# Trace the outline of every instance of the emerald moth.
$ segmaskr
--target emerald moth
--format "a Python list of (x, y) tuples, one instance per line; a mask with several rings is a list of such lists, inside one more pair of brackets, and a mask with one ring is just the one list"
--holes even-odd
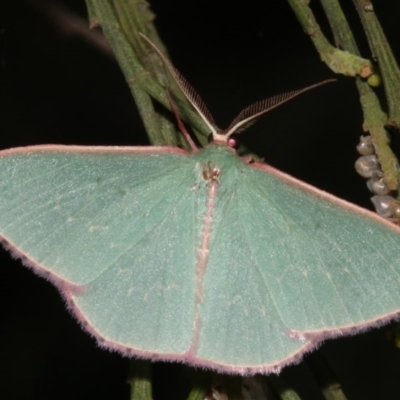
[(308, 89), (288, 93), (256, 103), (243, 110), (226, 130), (220, 131), (200, 97), (175, 68), (157, 50), (185, 95), (211, 131), (213, 140), (206, 148), (189, 152), (175, 147), (97, 147), (45, 145), (11, 149), (0, 152), (0, 231), (3, 244), (27, 266), (57, 286), (71, 311), (85, 329), (96, 338), (101, 347), (126, 355), (156, 360), (176, 361), (242, 375), (277, 372), (284, 366), (296, 362), (327, 338), (354, 333), (382, 324), (398, 316), (400, 309), (400, 228), (377, 215), (308, 185), (267, 165), (239, 157), (232, 146), (231, 135), (245, 129), (259, 116)]

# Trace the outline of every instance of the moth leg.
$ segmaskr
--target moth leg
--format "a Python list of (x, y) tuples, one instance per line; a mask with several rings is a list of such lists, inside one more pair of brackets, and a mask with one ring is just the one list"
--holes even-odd
[(173, 99), (170, 91), (168, 87), (167, 90), (167, 96), (172, 110), (174, 114), (178, 124), (178, 126), (181, 131), (185, 137), (192, 149), (194, 151), (198, 150), (198, 148), (192, 139), (183, 122), (181, 119), (175, 103)]

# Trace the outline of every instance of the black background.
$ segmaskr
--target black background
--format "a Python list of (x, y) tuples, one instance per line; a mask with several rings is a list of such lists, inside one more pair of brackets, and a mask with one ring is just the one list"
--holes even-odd
[[(146, 136), (129, 91), (116, 63), (80, 38), (61, 35), (28, 1), (8, 1), (1, 4), (0, 103), (0, 148), (45, 143), (121, 145), (147, 144)], [(249, 0), (245, 2), (162, 0), (155, 0), (150, 3), (157, 16), (156, 24), (175, 64), (202, 96), (220, 126), (225, 127), (240, 109), (257, 100), (333, 77), (333, 73), (322, 63), (309, 38), (305, 35), (287, 3), (281, 0)], [(0, 396), (5, 399), (128, 399), (128, 388), (126, 384), (127, 361), (118, 355), (97, 349), (95, 343), (78, 325), (65, 309), (56, 289), (1, 251), (0, 284), (1, 307), (0, 330)], [(338, 81), (304, 95), (265, 116), (240, 138), (244, 144), (274, 166), (320, 188), (370, 209), (369, 193), (353, 168), (357, 155), (355, 147), (362, 132), (362, 117), (353, 79), (340, 77)], [(349, 399), (400, 399), (400, 352), (388, 338), (389, 326), (356, 336), (328, 341), (320, 349), (340, 380)], [(155, 398), (185, 398), (185, 384), (179, 383), (180, 368), (172, 364), (158, 364), (156, 368)], [(284, 369), (283, 375), (296, 387), (303, 399), (322, 399), (315, 384), (307, 362)], [(399, 3), (376, 2), (375, 8), (395, 53), (400, 54), (399, 36), (396, 27), (400, 10)], [(85, 16), (84, 1), (64, 1), (72, 11)], [(352, 4), (347, 4), (348, 14), (356, 32), (362, 32)], [(364, 38), (360, 35), (364, 56), (369, 57)]]

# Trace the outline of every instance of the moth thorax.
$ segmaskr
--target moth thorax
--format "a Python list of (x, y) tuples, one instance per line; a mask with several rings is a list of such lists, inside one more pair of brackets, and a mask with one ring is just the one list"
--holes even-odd
[(207, 164), (202, 165), (202, 173), (203, 179), (210, 182), (210, 183), (217, 182), (219, 181), (220, 171), (220, 169), (216, 166), (211, 163), (212, 162), (207, 162)]

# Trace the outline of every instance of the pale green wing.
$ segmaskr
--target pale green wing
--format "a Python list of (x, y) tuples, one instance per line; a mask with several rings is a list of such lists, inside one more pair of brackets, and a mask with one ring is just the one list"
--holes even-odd
[(132, 149), (45, 147), (0, 152), (0, 224), (3, 240), (30, 266), (57, 284), (71, 308), (84, 325), (104, 346), (124, 353), (186, 362), (244, 374), (275, 371), (296, 360), (326, 337), (359, 330), (394, 317), (399, 311), (400, 234), (398, 229), (373, 214), (351, 205), (265, 166), (248, 166), (226, 147), (212, 146), (191, 156), (177, 149), (159, 148)]
[(197, 233), (196, 197), (192, 188), (196, 183), (192, 158), (186, 153), (177, 149), (152, 147), (140, 148), (95, 148), (51, 146), (28, 148), (0, 152), (0, 220), (1, 234), (8, 246), (30, 266), (56, 283), (85, 327), (102, 341), (110, 341), (107, 346), (124, 351), (128, 347), (135, 353), (180, 354), (190, 349), (194, 314), (196, 253), (194, 245)]
[(209, 257), (203, 283), (206, 290), (200, 310), (200, 318), (203, 322), (199, 337), (198, 357), (210, 360), (210, 364), (223, 365), (225, 369), (245, 373), (278, 371), (283, 366), (300, 359), (301, 355), (326, 338), (345, 333), (351, 333), (394, 317), (400, 312), (400, 229), (369, 212), (320, 191), (266, 166), (252, 167), (232, 158), (230, 172), (224, 174), (227, 165), (222, 167), (213, 217), (214, 223), (210, 242)]

